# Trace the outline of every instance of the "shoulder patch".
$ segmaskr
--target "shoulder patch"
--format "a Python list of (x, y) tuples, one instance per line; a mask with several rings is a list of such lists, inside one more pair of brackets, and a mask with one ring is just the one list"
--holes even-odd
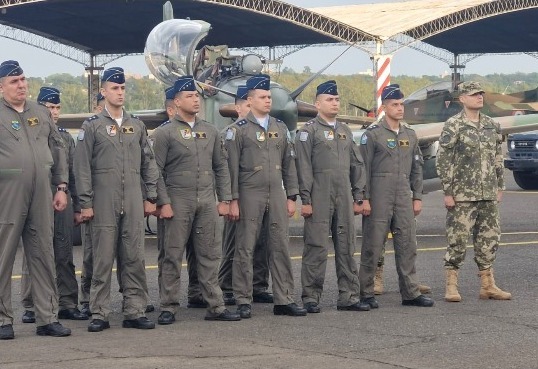
[(369, 130), (375, 129), (379, 127), (377, 124), (372, 124), (374, 125), (370, 125), (366, 128)]
[(245, 119), (243, 119), (235, 123), (239, 126), (242, 126), (246, 124), (247, 122), (247, 120)]
[(361, 145), (365, 145), (367, 143), (367, 139), (368, 139), (367, 135), (363, 133), (360, 140)]
[(308, 132), (304, 131), (301, 131), (300, 133), (299, 140), (303, 142), (307, 141), (308, 139)]
[(225, 139), (229, 141), (231, 141), (235, 140), (235, 135), (236, 131), (235, 128), (231, 127), (226, 131), (226, 134)]
[(81, 128), (78, 133), (77, 138), (78, 141), (82, 141), (84, 140), (85, 130)]
[(57, 128), (59, 132), (68, 132), (65, 128), (58, 126)]

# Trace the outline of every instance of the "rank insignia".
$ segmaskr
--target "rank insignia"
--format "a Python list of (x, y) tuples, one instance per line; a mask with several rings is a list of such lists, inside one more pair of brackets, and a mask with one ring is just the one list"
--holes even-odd
[(398, 142), (400, 147), (409, 147), (410, 145), (409, 140), (399, 140)]
[(192, 133), (190, 129), (179, 129), (180, 133), (184, 140), (185, 139), (191, 139), (192, 137)]
[(79, 141), (83, 141), (84, 139), (85, 131), (84, 129), (80, 129), (77, 136), (77, 140)]
[(134, 127), (132, 126), (125, 126), (123, 127), (122, 128), (122, 132), (128, 134), (134, 134)]
[(27, 121), (30, 126), (34, 126), (38, 124), (39, 122), (38, 118), (36, 117), (31, 117), (33, 118), (28, 118)]
[(233, 128), (229, 128), (226, 133), (226, 140), (232, 141), (230, 140), (235, 140), (235, 129)]
[(342, 134), (338, 133), (338, 139), (345, 140), (347, 139), (347, 135), (346, 134)]
[(112, 137), (116, 136), (117, 132), (117, 129), (115, 125), (107, 125), (106, 128), (107, 134)]
[(334, 140), (334, 132), (332, 131), (324, 131), (325, 138), (328, 140)]
[(279, 137), (279, 133), (277, 132), (268, 132), (269, 139), (270, 138), (277, 138)]
[(13, 129), (17, 131), (20, 130), (21, 126), (19, 121), (18, 121), (15, 120), (11, 122), (11, 125)]
[(367, 138), (368, 138), (366, 134), (363, 133), (361, 137), (360, 143), (363, 145), (365, 145), (367, 142)]
[(195, 138), (200, 139), (206, 139), (207, 137), (207, 133), (205, 132), (195, 132)]
[(304, 142), (307, 141), (308, 137), (308, 132), (303, 131), (301, 132), (300, 133), (300, 138), (299, 136), (300, 141)]
[(388, 147), (392, 149), (396, 147), (396, 140), (391, 138), (387, 139), (387, 147)]
[(259, 142), (261, 142), (265, 141), (265, 132), (256, 132), (256, 137)]

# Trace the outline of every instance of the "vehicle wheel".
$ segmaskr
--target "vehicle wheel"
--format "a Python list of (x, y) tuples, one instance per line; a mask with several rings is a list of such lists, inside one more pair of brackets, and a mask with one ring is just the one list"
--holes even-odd
[(534, 190), (538, 189), (538, 176), (530, 172), (514, 171), (513, 174), (515, 181), (519, 187), (520, 187), (525, 190)]

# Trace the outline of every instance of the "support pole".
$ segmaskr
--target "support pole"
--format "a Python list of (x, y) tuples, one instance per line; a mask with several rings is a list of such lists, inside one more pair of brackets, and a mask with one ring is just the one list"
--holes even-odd
[(87, 74), (88, 82), (88, 112), (92, 112), (96, 104), (96, 96), (99, 91), (100, 86), (99, 85), (99, 72), (105, 68), (101, 67), (96, 67), (95, 63), (96, 58), (95, 55), (90, 55), (90, 66), (85, 68)]

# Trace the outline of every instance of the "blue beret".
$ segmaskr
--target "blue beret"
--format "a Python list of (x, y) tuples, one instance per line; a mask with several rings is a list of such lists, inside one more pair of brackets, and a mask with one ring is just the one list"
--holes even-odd
[(400, 86), (397, 84), (392, 84), (387, 86), (382, 90), (381, 99), (382, 101), (388, 99), (393, 99), (398, 100), (403, 98), (404, 96), (400, 89)]
[(51, 87), (41, 87), (37, 99), (38, 102), (49, 102), (53, 104), (60, 104), (60, 92), (58, 89)]
[(246, 83), (246, 86), (248, 90), (260, 89), (263, 90), (270, 90), (270, 76), (265, 74), (259, 74), (248, 79)]
[(96, 96), (96, 101), (98, 102), (102, 100), (104, 100), (104, 96), (99, 92)]
[(196, 91), (196, 88), (193, 76), (191, 75), (187, 75), (185, 76), (180, 77), (175, 81), (174, 85), (174, 89), (175, 91), (174, 95), (180, 92), (185, 91)]
[(338, 94), (336, 81), (332, 80), (329, 80), (317, 86), (316, 96), (320, 95), (321, 94), (326, 94), (333, 95), (337, 96)]
[(244, 100), (246, 100), (247, 99), (248, 89), (246, 85), (241, 85), (237, 87), (236, 95), (237, 99)]
[(106, 69), (103, 73), (101, 80), (101, 82), (111, 82), (119, 84), (121, 84), (125, 83), (125, 79), (124, 72), (123, 68), (119, 67), (111, 67), (113, 68)]
[(176, 90), (175, 90), (174, 86), (172, 86), (165, 89), (165, 99), (168, 100), (172, 100), (174, 99), (176, 94)]
[(8, 76), (18, 76), (24, 73), (18, 62), (13, 60), (8, 60), (1, 63), (0, 68), (0, 78)]

